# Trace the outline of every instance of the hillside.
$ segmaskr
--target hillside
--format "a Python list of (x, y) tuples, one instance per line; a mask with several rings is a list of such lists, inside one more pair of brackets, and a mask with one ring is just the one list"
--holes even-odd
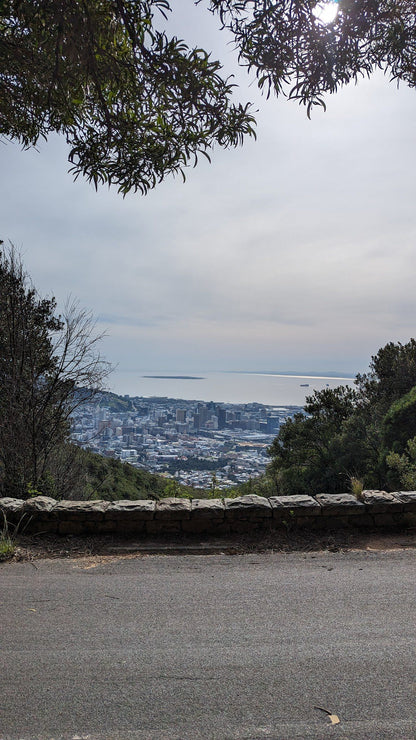
[(174, 481), (165, 478), (142, 469), (138, 469), (127, 463), (121, 462), (116, 459), (103, 456), (80, 448), (77, 454), (78, 484), (71, 497), (78, 499), (98, 499), (113, 500), (128, 499), (135, 500), (148, 498), (152, 496), (161, 497), (180, 493), (186, 494), (188, 490), (184, 485), (172, 492), (172, 488), (176, 486)]

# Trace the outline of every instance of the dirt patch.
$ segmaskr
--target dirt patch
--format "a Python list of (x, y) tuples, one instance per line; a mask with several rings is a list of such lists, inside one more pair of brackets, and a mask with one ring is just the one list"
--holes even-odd
[(41, 537), (21, 535), (17, 537), (15, 551), (11, 561), (34, 561), (38, 559), (65, 558), (88, 560), (89, 568), (114, 558), (145, 556), (152, 554), (212, 554), (216, 552), (226, 552), (230, 554), (271, 551), (280, 552), (296, 552), (327, 551), (334, 552), (354, 550), (386, 551), (416, 548), (416, 530), (409, 530), (405, 532), (354, 532), (343, 530), (330, 533), (293, 532), (289, 533), (283, 532), (253, 536), (238, 536), (220, 539), (205, 539), (189, 537), (153, 540), (145, 539), (125, 539), (108, 536), (85, 537), (45, 535)]

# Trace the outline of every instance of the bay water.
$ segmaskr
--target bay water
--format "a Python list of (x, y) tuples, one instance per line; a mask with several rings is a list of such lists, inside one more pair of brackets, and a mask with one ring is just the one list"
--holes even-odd
[(311, 395), (314, 390), (322, 390), (326, 388), (334, 388), (340, 385), (354, 386), (354, 380), (350, 377), (333, 377), (304, 375), (237, 372), (205, 372), (181, 375), (176, 372), (171, 374), (165, 371), (117, 371), (110, 377), (110, 389), (117, 394), (124, 395), (148, 397), (167, 397), (176, 399), (209, 401), (239, 404), (256, 402), (277, 407), (293, 405), (304, 406), (306, 396)]

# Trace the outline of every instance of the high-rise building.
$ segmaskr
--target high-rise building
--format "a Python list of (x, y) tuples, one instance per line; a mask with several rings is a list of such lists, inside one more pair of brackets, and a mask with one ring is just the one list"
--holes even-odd
[(209, 411), (209, 410), (206, 405), (198, 404), (198, 411), (200, 427), (203, 427), (208, 419)]
[(218, 429), (224, 429), (226, 426), (226, 411), (223, 407), (218, 406), (216, 410), (217, 414), (218, 422)]
[(280, 423), (279, 417), (276, 415), (271, 415), (267, 417), (267, 433), (270, 434), (278, 433), (279, 429)]

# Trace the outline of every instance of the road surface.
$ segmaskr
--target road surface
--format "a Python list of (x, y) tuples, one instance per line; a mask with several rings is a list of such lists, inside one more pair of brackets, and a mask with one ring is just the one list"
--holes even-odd
[[(5, 740), (74, 740), (280, 740), (341, 738), (345, 740), (416, 740), (416, 550), (389, 552), (312, 553), (104, 558), (42, 561), (0, 565), (0, 739)], [(338, 717), (339, 723), (332, 726), (330, 716), (317, 706)]]

